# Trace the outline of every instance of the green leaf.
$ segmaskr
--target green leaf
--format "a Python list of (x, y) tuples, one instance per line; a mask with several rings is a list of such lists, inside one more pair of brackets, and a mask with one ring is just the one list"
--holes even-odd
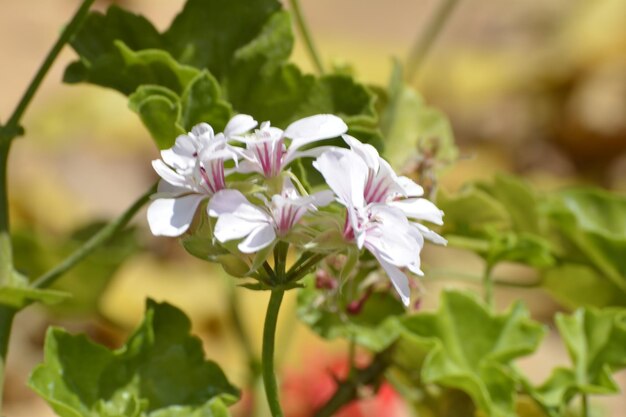
[(453, 291), (445, 291), (442, 295), (440, 307), (436, 313), (420, 313), (402, 320), (404, 329), (403, 338), (407, 338), (414, 344), (413, 351), (419, 356), (419, 350), (426, 354), (420, 376), (425, 384), (433, 383), (462, 390), (472, 397), (477, 407), (488, 415), (499, 416), (514, 416), (515, 386), (514, 370), (511, 363), (516, 358), (530, 354), (537, 348), (544, 332), (542, 326), (530, 319), (527, 311), (520, 302), (516, 304), (504, 315), (494, 315), (473, 297), (465, 293)]
[(385, 157), (394, 167), (402, 167), (412, 156), (422, 156), (426, 153), (431, 154), (441, 167), (447, 165), (458, 158), (458, 150), (455, 145), (453, 133), (449, 122), (444, 114), (426, 104), (421, 96), (410, 86), (404, 83), (401, 65), (395, 60), (387, 92), (388, 102), (381, 116), (380, 127), (386, 140)]
[(350, 290), (345, 289), (331, 296), (327, 291), (315, 289), (313, 276), (303, 280), (305, 287), (298, 291), (298, 306), (297, 313), (299, 318), (320, 336), (327, 339), (346, 338), (374, 352), (379, 352), (390, 346), (399, 336), (399, 328), (397, 320), (397, 316), (405, 314), (405, 310), (400, 301), (389, 292), (373, 292), (365, 302), (361, 311), (357, 314), (347, 314), (347, 305), (352, 301), (349, 297)]
[(231, 403), (238, 397), (238, 390), (231, 385), (217, 364), (205, 360), (201, 341), (190, 335), (191, 323), (184, 313), (169, 304), (148, 301), (145, 320), (123, 347), (113, 351), (92, 342), (82, 335), (71, 335), (60, 329), (50, 328), (46, 338), (44, 363), (38, 366), (32, 374), (29, 384), (38, 394), (42, 396), (61, 417), (122, 416), (145, 417), (195, 415), (224, 416), (225, 410), (218, 400)]
[(40, 302), (49, 305), (54, 305), (70, 298), (71, 294), (62, 291), (52, 290), (46, 290), (26, 287), (12, 286), (2, 286), (0, 289), (0, 304), (3, 305), (13, 307), (17, 309), (21, 309), (34, 302)]
[(231, 0), (227, 2), (216, 0), (188, 0), (180, 14), (176, 18), (163, 36), (166, 47), (179, 62), (199, 68), (206, 68), (220, 80), (227, 75), (232, 67), (232, 59), (238, 49), (248, 44), (256, 38), (272, 14), (280, 9), (280, 3), (276, 0), (257, 0), (252, 2), (245, 0)]
[(547, 204), (547, 210), (550, 216), (551, 224), (560, 239), (562, 256), (578, 263), (582, 261), (596, 269), (604, 279), (608, 280), (621, 291), (621, 297), (626, 297), (626, 245), (626, 197), (597, 189), (584, 189), (568, 190), (554, 196)]
[(105, 87), (112, 88), (126, 95), (132, 94), (140, 85), (151, 84), (160, 85), (178, 93), (182, 92), (184, 88), (198, 73), (197, 69), (179, 64), (165, 51), (157, 49), (146, 49), (134, 51), (121, 40), (114, 40), (113, 49), (106, 55), (91, 63), (74, 63), (69, 66), (64, 76), (64, 81), (72, 83), (81, 82), (87, 82)]
[(229, 103), (221, 99), (221, 93), (219, 85), (213, 76), (208, 71), (202, 71), (194, 80), (190, 82), (181, 96), (182, 116), (178, 123), (189, 132), (194, 125), (205, 122), (210, 124), (216, 132), (223, 131), (233, 112)]
[(143, 123), (151, 134), (159, 149), (165, 149), (172, 146), (177, 136), (185, 133), (184, 128), (180, 124), (182, 117), (182, 112), (180, 100), (172, 91), (164, 87), (153, 85), (140, 86), (129, 98), (129, 107), (138, 114)]
[(540, 216), (538, 210), (538, 204), (536, 196), (528, 184), (513, 176), (505, 175), (496, 175), (494, 179), (493, 183), (481, 183), (477, 186), (491, 195), (501, 204), (505, 207), (511, 218), (512, 227), (519, 232), (525, 232), (538, 234), (541, 230), (540, 225)]
[(497, 230), (505, 230), (511, 228), (511, 220), (506, 208), (488, 193), (470, 184), (460, 192), (455, 195), (450, 195), (441, 190), (437, 196), (437, 205), (445, 214), (445, 220), (442, 232), (463, 236), (480, 236), (486, 228), (491, 228)]
[(568, 308), (573, 309), (580, 307), (593, 307), (626, 306), (626, 298), (620, 288), (602, 276), (597, 270), (585, 265), (579, 265), (572, 263), (565, 263), (565, 264), (545, 270), (542, 277), (541, 285), (554, 298), (560, 303)]
[(526, 381), (527, 388), (533, 397), (555, 416), (560, 416), (573, 397), (581, 393), (599, 395), (619, 393), (619, 388), (613, 378), (612, 374), (626, 367), (626, 309), (580, 309), (569, 316), (557, 313), (556, 323), (562, 338), (567, 348), (572, 364), (572, 368), (557, 368), (546, 382), (538, 387), (534, 388)]

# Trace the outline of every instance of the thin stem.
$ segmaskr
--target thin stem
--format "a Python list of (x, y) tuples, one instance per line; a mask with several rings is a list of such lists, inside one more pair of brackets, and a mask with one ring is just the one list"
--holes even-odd
[(7, 166), (9, 143), (4, 141), (0, 137), (0, 285), (9, 281), (13, 268), (12, 244), (11, 242), (9, 222), (7, 188)]
[(317, 71), (320, 75), (325, 73), (323, 64), (309, 30), (298, 0), (288, 0), (296, 20), (296, 25), (305, 43), (309, 55)]
[(286, 281), (289, 282), (296, 281), (306, 274), (309, 270), (327, 256), (323, 254), (315, 254), (302, 263), (296, 268), (291, 268), (287, 274)]
[(2, 400), (4, 389), (4, 380), (7, 362), (8, 346), (11, 330), (13, 319), (17, 312), (18, 311), (9, 307), (0, 305), (0, 414), (2, 411)]
[(369, 385), (376, 383), (384, 373), (389, 364), (387, 352), (381, 352), (375, 356), (370, 365), (361, 369), (356, 369), (354, 375), (349, 377), (343, 381), (340, 381), (336, 390), (332, 397), (313, 415), (316, 417), (330, 417), (343, 407), (358, 398), (358, 389), (360, 386)]
[(484, 298), (485, 302), (490, 308), (494, 308), (494, 296), (493, 294), (494, 282), (492, 274), (493, 265), (491, 263), (487, 263), (483, 276), (483, 281), (482, 281), (484, 292)]
[(47, 288), (65, 273), (126, 227), (126, 226), (134, 216), (146, 203), (149, 199), (150, 195), (155, 192), (156, 186), (153, 186), (120, 216), (103, 227), (95, 234), (82, 246), (75, 251), (58, 265), (35, 280), (33, 286), (37, 288)]
[(409, 82), (413, 81), (415, 76), (423, 63), (434, 42), (440, 33), (452, 12), (458, 3), (458, 0), (442, 0), (433, 17), (424, 30), (416, 40), (412, 48), (407, 64), (407, 70), (406, 75)]
[(586, 393), (582, 393), (581, 396), (582, 416), (585, 417), (589, 417), (591, 416), (588, 398), (588, 396)]
[(21, 134), (20, 121), (28, 106), (53, 63), (64, 46), (70, 39), (84, 21), (91, 6), (95, 0), (84, 0), (76, 12), (67, 26), (62, 31), (58, 39), (51, 49), (37, 72), (28, 87), (6, 125), (2, 128), (6, 136), (0, 139), (9, 142), (13, 139)]
[(284, 417), (279, 400), (278, 387), (275, 374), (274, 365), (275, 335), (278, 315), (284, 293), (284, 290), (272, 290), (269, 302), (266, 315), (263, 334), (262, 363), (262, 373), (267, 400), (273, 417)]

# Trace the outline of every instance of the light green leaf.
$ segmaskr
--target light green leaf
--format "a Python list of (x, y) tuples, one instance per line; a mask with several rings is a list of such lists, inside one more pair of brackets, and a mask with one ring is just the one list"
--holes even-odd
[(589, 266), (571, 263), (567, 263), (548, 269), (544, 272), (542, 277), (541, 286), (546, 290), (561, 304), (571, 309), (575, 309), (582, 306), (593, 307), (626, 306), (626, 297), (620, 288), (602, 276), (603, 275)]
[(444, 114), (426, 104), (421, 96), (411, 87), (404, 82), (401, 65), (396, 61), (393, 68), (387, 92), (388, 103), (381, 116), (380, 127), (385, 138), (386, 147), (384, 156), (395, 167), (401, 167), (411, 158), (419, 154), (430, 153), (442, 167), (449, 164), (458, 158), (458, 150), (455, 145), (453, 133), (449, 122)]
[(189, 132), (194, 125), (205, 122), (210, 124), (216, 132), (223, 131), (232, 114), (232, 110), (228, 102), (221, 99), (221, 93), (219, 85), (213, 76), (208, 71), (203, 71), (193, 80), (188, 84), (181, 97), (182, 112), (182, 116), (178, 123)]
[(440, 307), (437, 313), (420, 313), (402, 320), (402, 324), (405, 330), (403, 337), (413, 344), (413, 350), (418, 357), (420, 351), (426, 354), (421, 372), (423, 383), (431, 383), (462, 390), (472, 397), (477, 407), (487, 415), (500, 416), (515, 416), (514, 408), (515, 398), (515, 381), (512, 361), (519, 357), (532, 353), (537, 347), (544, 332), (542, 326), (530, 319), (527, 311), (520, 302), (515, 305), (504, 315), (496, 315), (489, 312), (487, 308), (468, 294), (454, 291), (445, 291), (442, 295)]
[(562, 338), (567, 348), (572, 364), (572, 368), (557, 368), (546, 382), (537, 388), (533, 387), (525, 380), (525, 384), (531, 395), (538, 401), (555, 417), (562, 415), (568, 404), (575, 396), (581, 393), (596, 395), (614, 394), (619, 393), (619, 388), (613, 378), (612, 374), (626, 367), (626, 309), (579, 309), (571, 315), (556, 314), (556, 323)]
[(327, 291), (315, 289), (313, 276), (303, 280), (305, 287), (298, 291), (298, 317), (315, 332), (322, 337), (327, 339), (346, 338), (374, 352), (379, 352), (387, 348), (398, 338), (400, 329), (398, 325), (397, 316), (405, 314), (405, 310), (400, 301), (388, 292), (375, 292), (371, 294), (364, 304), (362, 310), (357, 314), (347, 314), (347, 305), (353, 300), (348, 297), (350, 292), (345, 289), (331, 296)]
[(568, 190), (556, 195), (549, 201), (547, 210), (550, 215), (551, 224), (560, 239), (562, 256), (578, 263), (582, 261), (596, 269), (604, 279), (608, 280), (621, 291), (621, 297), (626, 298), (626, 245), (626, 197), (597, 189), (584, 189)]
[(49, 403), (56, 413), (63, 417), (122, 416), (144, 417), (194, 415), (224, 415), (223, 407), (213, 402), (216, 398), (231, 404), (237, 397), (239, 392), (227, 380), (224, 374), (214, 362), (205, 360), (201, 341), (190, 335), (191, 322), (181, 311), (165, 303), (159, 304), (149, 300), (144, 321), (123, 348), (112, 351), (89, 340), (84, 336), (71, 335), (60, 329), (50, 329), (46, 338), (44, 363), (35, 369), (28, 384)]
[(159, 149), (165, 149), (172, 146), (177, 136), (186, 133), (186, 132), (180, 124), (182, 117), (182, 112), (180, 100), (172, 91), (164, 87), (153, 85), (140, 86), (129, 98), (129, 106), (133, 111), (137, 113), (155, 141)]

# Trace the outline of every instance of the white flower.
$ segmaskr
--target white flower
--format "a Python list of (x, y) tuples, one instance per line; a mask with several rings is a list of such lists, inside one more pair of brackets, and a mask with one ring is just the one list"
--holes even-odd
[(443, 225), (443, 212), (436, 207), (431, 201), (421, 197), (423, 193), (423, 188), (408, 177), (402, 176), (397, 176), (387, 161), (380, 157), (377, 150), (371, 145), (362, 143), (349, 135), (342, 135), (344, 141), (350, 146), (351, 150), (361, 158), (367, 167), (367, 177), (364, 189), (364, 203), (384, 203), (390, 206), (396, 207), (403, 211), (407, 218), (415, 221), (411, 223), (425, 238), (437, 244), (445, 245), (447, 241), (442, 237), (416, 221), (425, 221), (439, 225)]
[(223, 133), (215, 135), (211, 126), (205, 123), (195, 126), (189, 134), (178, 136), (172, 148), (161, 151), (161, 160), (153, 160), (152, 165), (161, 178), (155, 199), (148, 208), (148, 222), (153, 235), (178, 236), (187, 230), (201, 201), (225, 188), (225, 178), (224, 161), (231, 159), (237, 162), (238, 155), (235, 149), (227, 144), (227, 140), (234, 135), (242, 135), (256, 126), (256, 122), (249, 116), (237, 115), (230, 120)]
[[(302, 147), (318, 141), (339, 136), (347, 131), (347, 126), (341, 119), (334, 115), (322, 114), (303, 118), (289, 125), (285, 131), (271, 126), (269, 122), (262, 123), (260, 128), (250, 135), (241, 136), (234, 138), (246, 144), (246, 149), (242, 151), (243, 160), (238, 167), (238, 171), (244, 173), (258, 172), (267, 178), (275, 177), (288, 165), (298, 157), (314, 157), (320, 155), (325, 148), (317, 148), (301, 151)], [(285, 138), (292, 140), (287, 148)]]
[(223, 190), (215, 195), (210, 202), (208, 208), (209, 215), (218, 218), (214, 231), (215, 238), (222, 243), (233, 240), (246, 238), (238, 244), (239, 250), (244, 253), (253, 253), (269, 246), (279, 237), (284, 237), (300, 220), (307, 212), (328, 204), (333, 200), (332, 192), (324, 191), (308, 196), (300, 196), (290, 181), (286, 178), (282, 193), (274, 196), (262, 207), (250, 203), (242, 193), (236, 190)]
[[(406, 268), (416, 274), (422, 275), (420, 268), (420, 253), (424, 243), (424, 238), (420, 226), (432, 233), (421, 224), (409, 221), (409, 218), (440, 222), (442, 213), (438, 210), (434, 212), (432, 203), (426, 204), (413, 196), (421, 194), (421, 187), (407, 178), (397, 176), (386, 161), (381, 158), (373, 147), (362, 144), (355, 139), (344, 135), (344, 139), (351, 146), (351, 150), (336, 148), (325, 152), (315, 160), (314, 166), (323, 176), (327, 183), (337, 196), (337, 200), (347, 208), (344, 236), (348, 241), (354, 241), (359, 249), (366, 248), (378, 261), (386, 272), (405, 305), (409, 303), (410, 290), (407, 277), (401, 268)], [(398, 197), (412, 197), (397, 201)], [(401, 200), (404, 204), (396, 204)]]

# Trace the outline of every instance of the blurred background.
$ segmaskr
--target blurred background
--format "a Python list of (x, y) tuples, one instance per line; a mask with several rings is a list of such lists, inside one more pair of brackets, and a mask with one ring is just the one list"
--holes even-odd
[[(540, 191), (575, 184), (592, 184), (620, 192), (626, 192), (626, 3), (622, 0), (474, 0), (459, 2), (413, 83), (427, 101), (449, 115), (462, 158), (440, 178), (441, 187), (452, 192), (469, 180), (491, 178), (496, 172), (513, 172), (524, 176)], [(23, 121), (28, 134), (15, 142), (9, 163), (11, 213), (19, 267), (35, 275), (49, 268), (79, 244), (98, 224), (119, 214), (157, 179), (149, 162), (158, 156), (152, 140), (121, 94), (89, 85), (62, 85), (62, 70), (76, 55), (67, 47), (52, 69)], [(41, 361), (43, 337), (49, 324), (83, 332), (109, 346), (119, 346), (141, 319), (146, 297), (170, 301), (193, 318), (194, 332), (204, 339), (207, 356), (219, 362), (235, 385), (245, 383), (244, 353), (228, 319), (228, 295), (233, 286), (220, 269), (188, 256), (175, 239), (150, 237), (143, 212), (135, 218), (134, 227), (64, 278), (58, 286), (72, 288), (77, 294), (73, 301), (50, 310), (32, 306), (18, 315), (11, 344), (4, 415), (8, 417), (42, 417), (54, 415), (25, 385), (29, 372)], [(324, 61), (337, 67), (349, 67), (361, 82), (387, 85), (394, 57), (404, 60), (439, 2), (432, 0), (396, 0), (392, 2), (369, 0), (302, 0), (302, 5)], [(78, 0), (34, 1), (0, 1), (0, 119), (6, 120), (59, 31), (77, 7)], [(327, 369), (340, 369), (347, 352), (344, 344), (323, 342), (296, 321), (293, 294), (281, 314), (278, 355), (291, 402), (289, 416), (306, 416), (317, 394), (333, 389)], [(549, 335), (537, 354), (521, 363), (535, 381), (543, 381), (554, 364), (567, 363), (566, 353), (557, 336)], [(253, 350), (259, 351), (266, 295), (240, 290), (241, 311)], [(184, 0), (121, 0), (114, 3), (147, 16), (161, 29), (166, 28)], [(483, 261), (465, 252), (428, 247), (423, 262), (433, 268), (459, 269), (479, 274)], [(497, 290), (498, 306), (504, 308), (516, 297), (523, 297), (538, 320), (549, 318), (558, 306), (539, 290), (515, 291)], [(428, 279), (422, 309), (434, 308), (438, 289), (451, 283)], [(615, 417), (624, 416), (626, 398), (623, 394), (598, 402)], [(345, 416), (380, 415), (372, 402), (353, 407)], [(496, 268), (495, 276), (530, 275), (532, 271), (510, 265)], [(301, 44), (297, 44), (293, 59), (307, 71), (313, 70)], [(617, 374), (623, 391), (626, 387), (626, 374)], [(377, 401), (398, 401), (391, 392)], [(103, 9), (113, 2), (103, 0), (95, 7)]]

